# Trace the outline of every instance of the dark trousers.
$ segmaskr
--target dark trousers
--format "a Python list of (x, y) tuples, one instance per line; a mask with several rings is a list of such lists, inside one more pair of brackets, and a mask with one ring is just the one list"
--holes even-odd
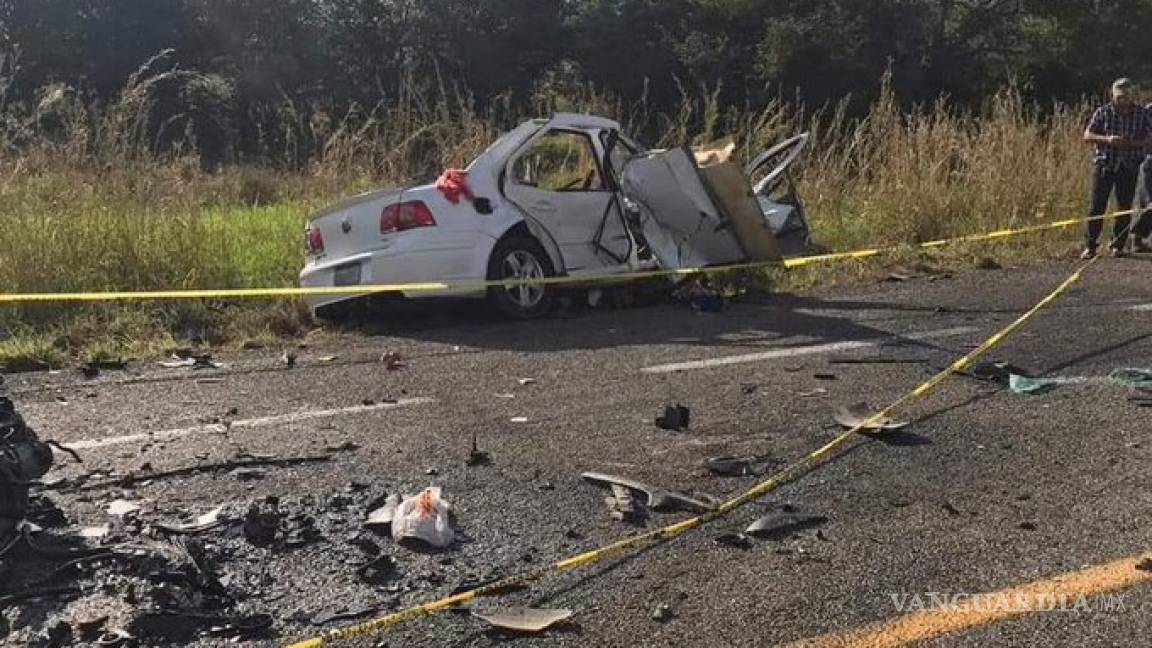
[[(1130, 211), (1134, 204), (1139, 172), (1139, 165), (1128, 165), (1115, 168), (1103, 165), (1096, 165), (1092, 193), (1092, 203), (1090, 216), (1101, 216), (1106, 214), (1111, 196), (1115, 192), (1118, 211)], [(1121, 249), (1126, 245), (1132, 220), (1131, 214), (1115, 217), (1111, 247)], [(1103, 219), (1089, 221), (1086, 242), (1088, 248), (1096, 248), (1103, 229)]]
[(1139, 203), (1140, 208), (1142, 212), (1138, 221), (1133, 231), (1136, 235), (1147, 239), (1152, 233), (1152, 209), (1149, 208), (1152, 203), (1152, 156), (1148, 156), (1143, 164), (1143, 187)]

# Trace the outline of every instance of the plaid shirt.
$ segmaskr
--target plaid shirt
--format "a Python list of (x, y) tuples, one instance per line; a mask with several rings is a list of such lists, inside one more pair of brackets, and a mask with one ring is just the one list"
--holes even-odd
[[(1118, 135), (1127, 140), (1143, 140), (1152, 136), (1152, 110), (1137, 105), (1128, 111), (1120, 111), (1113, 102), (1096, 109), (1088, 127), (1089, 131), (1098, 135)], [(1095, 163), (1114, 169), (1122, 167), (1139, 165), (1147, 154), (1143, 148), (1134, 148), (1101, 144), (1096, 144)]]

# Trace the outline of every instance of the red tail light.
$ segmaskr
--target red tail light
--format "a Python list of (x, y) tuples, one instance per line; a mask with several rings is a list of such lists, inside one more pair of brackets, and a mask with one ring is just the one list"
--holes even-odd
[(413, 201), (388, 206), (382, 211), (380, 226), (381, 233), (385, 234), (423, 227), (436, 226), (435, 221), (431, 211), (423, 201)]
[(307, 255), (315, 256), (323, 254), (325, 250), (323, 236), (319, 228), (313, 225), (309, 225), (306, 231), (305, 247)]

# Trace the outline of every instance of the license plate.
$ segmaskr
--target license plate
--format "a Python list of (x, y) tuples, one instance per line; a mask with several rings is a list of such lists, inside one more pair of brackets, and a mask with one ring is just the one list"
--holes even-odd
[(334, 285), (339, 287), (346, 286), (354, 286), (362, 284), (362, 265), (358, 263), (349, 265), (337, 267), (334, 272)]

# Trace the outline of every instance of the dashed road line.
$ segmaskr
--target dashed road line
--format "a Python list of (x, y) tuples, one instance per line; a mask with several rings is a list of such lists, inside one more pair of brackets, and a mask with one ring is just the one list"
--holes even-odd
[(351, 416), (432, 403), (435, 399), (423, 397), (402, 399), (397, 401), (332, 409), (316, 410), (308, 410), (286, 414), (233, 421), (229, 424), (211, 424), (151, 432), (83, 440), (64, 444), (74, 450), (88, 450), (145, 441), (162, 441), (205, 434), (219, 434), (241, 430), (262, 428), (344, 416)]
[(641, 369), (641, 373), (656, 374), (670, 373), (773, 360), (832, 353), (875, 347), (894, 340), (920, 341), (964, 335), (980, 331), (975, 327), (955, 327), (947, 329), (869, 340), (847, 341), (800, 347), (778, 349), (757, 353), (646, 367)]

